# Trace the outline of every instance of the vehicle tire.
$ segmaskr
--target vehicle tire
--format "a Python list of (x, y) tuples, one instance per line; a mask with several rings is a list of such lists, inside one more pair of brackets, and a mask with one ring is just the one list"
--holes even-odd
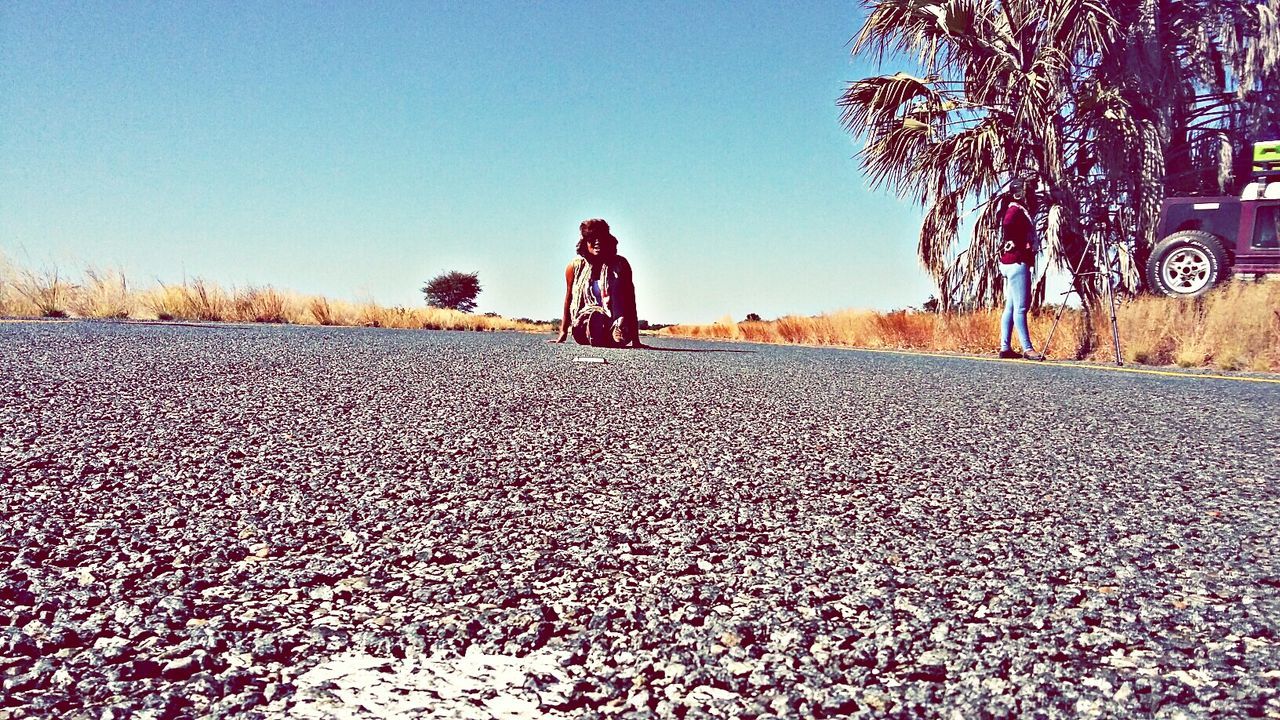
[(1156, 244), (1146, 264), (1146, 278), (1148, 285), (1153, 292), (1169, 296), (1189, 298), (1196, 297), (1206, 292), (1227, 276), (1228, 258), (1221, 241), (1217, 236), (1203, 230), (1184, 230), (1173, 233)]

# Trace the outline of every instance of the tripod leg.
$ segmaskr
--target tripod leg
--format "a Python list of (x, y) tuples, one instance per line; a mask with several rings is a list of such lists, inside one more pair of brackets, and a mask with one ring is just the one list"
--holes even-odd
[(1120, 340), (1117, 320), (1115, 295), (1109, 255), (1106, 240), (1100, 235), (1098, 239), (1099, 248), (1102, 252), (1102, 259), (1106, 260), (1105, 290), (1110, 312), (1110, 320), (1115, 362), (1117, 366), (1122, 366)]
[[(1072, 284), (1068, 290), (1063, 294), (1063, 300), (1055, 315), (1051, 330), (1041, 349), (1041, 353), (1047, 356), (1049, 351), (1050, 346), (1058, 325), (1064, 312), (1070, 296), (1075, 288), (1074, 281), (1083, 265), (1085, 255), (1082, 251), (1081, 256), (1072, 272)], [(1045, 271), (1047, 274), (1048, 266)]]

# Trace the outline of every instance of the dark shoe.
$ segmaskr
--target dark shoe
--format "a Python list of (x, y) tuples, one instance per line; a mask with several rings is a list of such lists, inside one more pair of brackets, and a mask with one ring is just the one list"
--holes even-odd
[(1045, 360), (1045, 356), (1041, 353), (1040, 353), (1033, 350), (1022, 354), (1021, 358), (1028, 360), (1037, 361), (1041, 361)]
[(999, 358), (1004, 359), (1021, 359), (1023, 355), (1011, 349), (1009, 349), (999, 351)]

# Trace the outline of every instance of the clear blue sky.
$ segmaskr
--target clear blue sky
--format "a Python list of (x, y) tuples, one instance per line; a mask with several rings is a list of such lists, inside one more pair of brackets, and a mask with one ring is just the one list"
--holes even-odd
[(655, 322), (707, 322), (723, 316), (807, 314), (853, 307), (886, 309), (920, 304), (933, 290), (914, 253), (920, 210), (885, 192), (871, 192), (852, 157), (859, 147), (840, 127), (836, 100), (847, 82), (877, 71), (850, 59), (848, 44), (860, 21), (855, 2), (381, 2), (114, 3), (0, 2), (0, 251), (21, 266), (120, 268), (139, 286), (197, 276), (228, 286), (264, 285), (343, 299), (420, 306), (422, 282), (446, 269), (480, 272), (479, 310), (543, 319), (556, 318), (580, 219), (607, 218), (636, 272), (640, 316)]

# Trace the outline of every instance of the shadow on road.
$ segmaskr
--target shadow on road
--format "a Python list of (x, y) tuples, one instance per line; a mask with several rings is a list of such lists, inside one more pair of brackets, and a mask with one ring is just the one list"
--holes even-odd
[(649, 345), (642, 345), (641, 349), (671, 352), (704, 353), (745, 353), (752, 354), (758, 352), (754, 350), (734, 349), (690, 348), (668, 347), (664, 347)]

